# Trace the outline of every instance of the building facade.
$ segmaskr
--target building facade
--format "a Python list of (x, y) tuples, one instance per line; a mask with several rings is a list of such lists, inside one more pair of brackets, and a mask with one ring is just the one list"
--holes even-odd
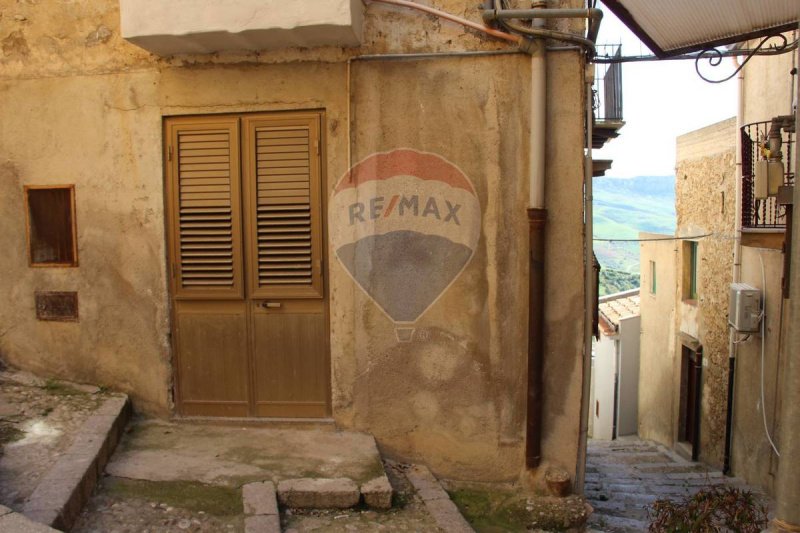
[[(770, 441), (778, 442), (783, 377), (788, 355), (783, 341), (789, 320), (783, 283), (790, 275), (785, 266), (786, 212), (780, 196), (761, 197), (753, 176), (757, 161), (769, 159), (768, 134), (773, 125), (787, 125), (779, 134), (784, 153), (780, 184), (791, 184), (794, 179), (794, 142), (793, 121), (779, 118), (794, 115), (797, 98), (792, 88), (793, 53), (768, 58), (754, 57), (739, 75), (740, 99), (738, 116), (684, 135), (677, 139), (676, 195), (677, 231), (674, 240), (642, 242), (642, 368), (640, 390), (640, 436), (658, 441), (773, 492), (779, 458)], [(729, 327), (730, 283), (743, 283), (760, 291), (759, 327), (752, 331), (736, 331)], [(668, 328), (661, 324), (665, 316), (671, 316)], [(654, 286), (649, 298), (643, 288)], [(642, 236), (666, 239), (671, 236)]]
[[(515, 480), (525, 471), (528, 227), (527, 219), (532, 60), (513, 45), (439, 18), (383, 3), (339, 2), (335, 22), (314, 22), (311, 33), (290, 29), (308, 14), (303, 2), (268, 2), (258, 16), (281, 19), (272, 34), (242, 31), (231, 45), (229, 31), (213, 27), (185, 28), (189, 42), (145, 24), (159, 4), (94, 0), (75, 3), (20, 3), (2, 0), (1, 32), (0, 237), (7, 252), (0, 256), (0, 291), (7, 302), (0, 310), (0, 356), (10, 363), (45, 375), (104, 385), (130, 394), (137, 411), (154, 416), (309, 418), (372, 433), (386, 454), (428, 463), (437, 474), (463, 479)], [(574, 471), (577, 464), (582, 377), (582, 341), (583, 277), (584, 56), (576, 49), (548, 52), (546, 123), (546, 253), (543, 463)], [(481, 22), (475, 2), (436, 0), (435, 8)], [(577, 0), (564, 0), (551, 7), (583, 7)], [(581, 20), (558, 26), (580, 32)]]

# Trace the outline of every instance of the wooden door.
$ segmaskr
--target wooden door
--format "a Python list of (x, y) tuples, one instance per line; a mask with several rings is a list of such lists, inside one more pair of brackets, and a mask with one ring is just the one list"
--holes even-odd
[(327, 304), (323, 279), (324, 260), (320, 113), (282, 113), (265, 115), (173, 118), (166, 121), (168, 228), (173, 305), (173, 337), (176, 356), (176, 401), (180, 414), (187, 416), (226, 416), (321, 417), (329, 415), (329, 374), (327, 332)]

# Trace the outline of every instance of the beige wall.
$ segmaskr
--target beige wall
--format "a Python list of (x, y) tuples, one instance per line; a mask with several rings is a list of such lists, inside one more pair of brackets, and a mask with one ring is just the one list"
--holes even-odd
[(678, 278), (682, 287), (678, 310), (679, 332), (690, 335), (699, 341), (703, 349), (703, 379), (700, 429), (700, 460), (721, 468), (723, 463), (727, 398), (728, 348), (727, 309), (729, 287), (732, 276), (735, 214), (736, 144), (736, 118), (732, 118), (677, 137), (676, 194), (677, 234), (684, 237), (711, 234), (696, 240), (698, 247), (697, 281), (698, 299), (693, 302), (687, 302), (684, 295), (688, 282), (686, 268), (688, 261), (685, 244), (679, 248), (678, 271), (684, 275)]
[(785, 368), (787, 354), (779, 352), (779, 344), (785, 336), (781, 331), (781, 311), (784, 315), (783, 328), (790, 321), (781, 301), (782, 254), (776, 250), (742, 247), (742, 260), (741, 282), (763, 290), (761, 263), (763, 261), (766, 284), (766, 335), (764, 339), (764, 406), (761, 401), (761, 360), (762, 346), (760, 334), (752, 334), (748, 340), (738, 345), (735, 380), (734, 418), (732, 448), (732, 470), (734, 475), (766, 488), (771, 494), (775, 474), (777, 470), (777, 459), (768, 442), (764, 428), (762, 409), (766, 406), (767, 425), (773, 440), (778, 444), (781, 383), (776, 370)]
[[(326, 109), (326, 166), (329, 191), (348, 167), (348, 107), (346, 58), (356, 50), (322, 49), (158, 59), (120, 39), (116, 0), (61, 4), (24, 4), (0, 0), (4, 44), (0, 70), (0, 154), (0, 217), (2, 246), (10, 252), (0, 255), (0, 292), (10, 304), (0, 308), (0, 352), (9, 362), (45, 374), (106, 385), (130, 393), (138, 410), (165, 417), (171, 413), (172, 360), (164, 230), (162, 150), (162, 117), (167, 115), (319, 108)], [(352, 66), (352, 160), (400, 145), (439, 153), (458, 165), (474, 182), (484, 216), (476, 256), (445, 295), (419, 320), (414, 342), (398, 344), (392, 325), (334, 260), (329, 262), (333, 412), (338, 425), (372, 431), (388, 454), (429, 463), (437, 473), (455, 478), (516, 479), (523, 470), (525, 396), (528, 131), (529, 60), (522, 56), (391, 62), (354, 62)], [(573, 280), (582, 279), (583, 67), (576, 52), (550, 53), (548, 88), (558, 97), (548, 101), (548, 219), (544, 464), (574, 470), (577, 454), (581, 373), (583, 285)], [(22, 203), (23, 184), (75, 183), (80, 267), (69, 269), (32, 269), (27, 266)], [(363, 53), (505, 48), (504, 44), (465, 32), (462, 27), (403, 10), (374, 5), (367, 10)], [(81, 319), (78, 323), (36, 322), (32, 298), (35, 290), (78, 290)], [(439, 0), (436, 7), (478, 20), (474, 2)]]
[[(732, 448), (732, 471), (736, 475), (765, 488), (771, 493), (779, 459), (775, 456), (765, 434), (763, 414), (766, 414), (767, 424), (773, 440), (778, 443), (781, 430), (779, 426), (781, 407), (781, 377), (789, 356), (783, 346), (787, 326), (791, 321), (787, 307), (782, 305), (781, 282), (783, 275), (783, 254), (778, 250), (743, 246), (742, 253), (741, 281), (764, 290), (761, 266), (763, 261), (766, 286), (766, 334), (764, 338), (764, 405), (761, 400), (761, 366), (762, 340), (759, 334), (752, 335), (748, 341), (739, 344), (737, 353)], [(768, 120), (775, 116), (791, 114), (792, 93), (791, 89), (794, 78), (790, 74), (796, 54), (785, 54), (780, 56), (767, 58), (755, 58), (745, 66), (742, 91), (743, 107), (743, 123)], [(792, 40), (797, 32), (786, 34)]]
[[(678, 241), (670, 240), (640, 242), (641, 273), (640, 278), (640, 307), (641, 325), (639, 381), (639, 414), (638, 418), (639, 436), (644, 439), (656, 441), (670, 447), (674, 444), (677, 428), (678, 391), (680, 383), (680, 358), (675, 356), (676, 335), (676, 291), (677, 283), (676, 268)], [(650, 260), (655, 263), (657, 284), (655, 293), (651, 292)], [(660, 239), (672, 237), (668, 235), (640, 233), (640, 239)]]

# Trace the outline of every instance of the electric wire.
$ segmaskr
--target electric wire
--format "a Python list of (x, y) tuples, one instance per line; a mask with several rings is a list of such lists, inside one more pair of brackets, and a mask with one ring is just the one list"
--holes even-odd
[(605, 238), (593, 238), (593, 241), (598, 242), (641, 242), (664, 241), (693, 240), (714, 236), (714, 233), (706, 233), (706, 234), (690, 236), (676, 237), (640, 238), (642, 239), (627, 239)]
[(761, 268), (762, 286), (762, 292), (763, 296), (762, 300), (761, 325), (761, 378), (760, 382), (761, 408), (763, 423), (766, 436), (776, 456), (780, 458), (780, 454), (770, 434), (766, 417), (765, 394), (764, 380), (765, 342), (766, 333), (765, 329), (766, 317), (766, 306), (767, 302), (766, 295), (766, 282), (765, 269), (762, 254), (758, 254)]

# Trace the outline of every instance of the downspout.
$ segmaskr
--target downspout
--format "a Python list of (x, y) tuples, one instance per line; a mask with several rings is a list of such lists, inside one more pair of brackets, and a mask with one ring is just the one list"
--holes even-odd
[[(742, 144), (741, 129), (743, 125), (745, 108), (744, 99), (745, 94), (744, 77), (744, 68), (738, 73), (738, 108), (735, 133), (736, 137), (736, 156), (734, 228), (732, 282), (737, 284), (740, 280), (741, 260), (742, 206), (742, 181), (743, 177)], [(736, 340), (736, 331), (729, 325), (729, 360), (728, 387), (726, 413), (725, 448), (723, 466), (723, 474), (728, 475), (731, 471), (731, 461), (733, 433), (732, 433), (735, 390), (735, 379), (736, 359), (738, 347)], [(737, 69), (740, 65), (737, 57), (732, 57)]]
[[(544, 341), (543, 330), (544, 308), (545, 231), (547, 216), (545, 200), (546, 93), (547, 76), (546, 44), (544, 39), (537, 39), (531, 56), (531, 93), (529, 155), (530, 165), (529, 204), (527, 212), (529, 227), (529, 242), (530, 246), (529, 267), (528, 369), (527, 391), (526, 464), (527, 468), (537, 468), (541, 462), (541, 445), (543, 418), (543, 389)], [(543, 29), (545, 23), (544, 19), (534, 19), (533, 29)]]
[(592, 64), (587, 64), (585, 73), (586, 125), (586, 152), (584, 166), (584, 215), (585, 219), (584, 252), (584, 293), (585, 297), (584, 306), (584, 339), (583, 372), (581, 400), (579, 445), (577, 467), (575, 479), (575, 487), (578, 494), (583, 495), (584, 489), (588, 432), (588, 422), (590, 407), (591, 373), (591, 362), (594, 312), (593, 247), (593, 179), (592, 164), (593, 108), (592, 88), (594, 80), (594, 68)]
[[(800, 287), (800, 216), (795, 216), (793, 222), (793, 241), (791, 249), (791, 276), (789, 309), (791, 320), (789, 324), (786, 352), (789, 356), (786, 362), (782, 392), (783, 396), (780, 423), (781, 428), (780, 445), (781, 454), (775, 487), (776, 497), (775, 519), (772, 524), (774, 530), (782, 533), (800, 531), (800, 484), (798, 480), (800, 473), (800, 430), (800, 354)], [(800, 205), (800, 184), (796, 182), (793, 193), (793, 202), (795, 206)], [(795, 109), (795, 130), (800, 126), (800, 104)], [(800, 101), (800, 76), (795, 76), (796, 98)], [(795, 149), (795, 170), (800, 169), (800, 153)], [(800, 49), (797, 51), (798, 60), (796, 64), (800, 64)]]

